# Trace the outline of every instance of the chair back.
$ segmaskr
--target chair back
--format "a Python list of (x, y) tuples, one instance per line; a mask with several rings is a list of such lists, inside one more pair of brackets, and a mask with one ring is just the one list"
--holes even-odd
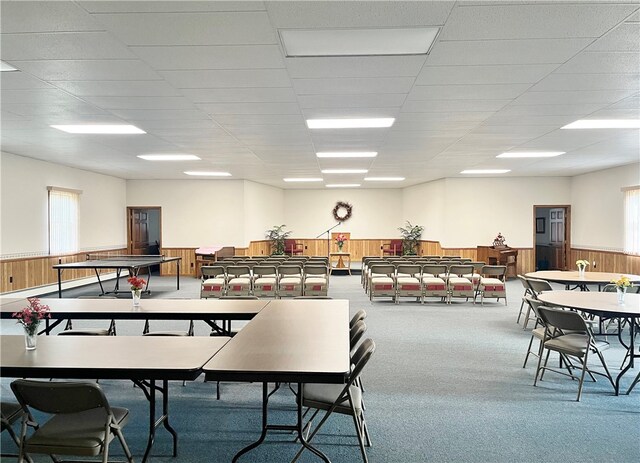
[(362, 319), (353, 325), (350, 329), (350, 350), (353, 352), (359, 341), (360, 341), (367, 329), (366, 323)]
[(253, 273), (254, 277), (260, 277), (264, 275), (277, 275), (277, 270), (275, 265), (272, 265), (260, 264), (253, 267)]
[(474, 268), (472, 265), (458, 264), (454, 264), (449, 267), (449, 274), (451, 275), (455, 275), (460, 276), (474, 273)]
[(350, 328), (352, 328), (358, 321), (366, 319), (367, 315), (366, 311), (363, 309), (361, 309), (357, 312), (356, 312), (350, 321)]
[(540, 317), (547, 327), (552, 326), (564, 332), (566, 331), (583, 332), (588, 332), (588, 328), (584, 319), (576, 312), (566, 310), (556, 309), (541, 306), (537, 308)]
[(448, 269), (449, 268), (445, 265), (439, 264), (427, 264), (423, 266), (422, 271), (423, 275), (425, 273), (433, 275), (438, 275), (447, 273)]
[(252, 272), (251, 271), (250, 267), (246, 265), (229, 265), (226, 269), (226, 273), (229, 278), (238, 277), (242, 275), (248, 275)]
[(420, 265), (403, 263), (404, 264), (399, 264), (397, 267), (397, 273), (400, 274), (407, 274), (412, 276), (417, 275), (419, 276), (421, 273), (421, 269)]
[(530, 278), (526, 278), (528, 285), (534, 296), (544, 291), (549, 291), (553, 290), (553, 289), (548, 281)]
[(506, 266), (498, 265), (484, 265), (482, 268), (481, 273), (486, 276), (499, 278), (504, 281), (505, 273), (506, 275)]
[(19, 379), (11, 382), (11, 388), (16, 398), (24, 409), (31, 408), (48, 414), (64, 414), (75, 413), (98, 408), (105, 408), (105, 414), (111, 413), (106, 397), (98, 384), (86, 382), (56, 382)]
[(441, 256), (431, 255), (425, 255), (427, 256), (422, 256), (423, 259), (432, 260), (440, 260), (441, 258)]
[(280, 276), (289, 275), (301, 275), (302, 271), (301, 266), (297, 265), (281, 264), (278, 267), (278, 273)]
[(522, 275), (518, 274), (516, 277), (521, 283), (525, 291), (525, 294), (530, 294), (531, 292), (531, 290), (528, 283), (526, 278)]
[(215, 277), (220, 275), (224, 276), (225, 272), (225, 267), (218, 265), (213, 266), (202, 266), (201, 269), (202, 279), (204, 280)]
[(329, 272), (327, 266), (311, 264), (305, 264), (304, 267), (304, 271), (305, 275), (325, 275)]
[(360, 345), (352, 356), (351, 359), (352, 365), (354, 365), (349, 378), (348, 385), (351, 385), (355, 379), (359, 377), (362, 371), (375, 351), (376, 347), (375, 342), (370, 338), (366, 338)]
[(390, 264), (375, 264), (371, 265), (370, 270), (372, 274), (383, 274), (389, 276), (391, 276), (395, 274), (395, 266)]

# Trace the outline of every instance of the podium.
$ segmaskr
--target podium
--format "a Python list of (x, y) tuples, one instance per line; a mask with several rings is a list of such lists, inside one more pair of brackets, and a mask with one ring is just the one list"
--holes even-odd
[[(331, 237), (332, 241), (329, 254), (330, 273), (336, 270), (346, 270), (351, 276), (351, 259), (349, 250), (350, 236), (350, 232), (332, 232)], [(339, 235), (343, 235), (345, 242), (341, 250), (339, 249), (336, 240)], [(337, 259), (337, 261), (334, 266), (333, 262)]]

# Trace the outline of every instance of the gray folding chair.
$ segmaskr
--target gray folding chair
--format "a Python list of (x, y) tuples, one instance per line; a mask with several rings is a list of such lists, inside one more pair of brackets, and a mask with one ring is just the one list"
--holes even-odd
[[(20, 437), (19, 462), (24, 457), (25, 453), (50, 455), (54, 460), (56, 455), (95, 456), (102, 454), (103, 463), (108, 462), (109, 443), (116, 437), (120, 441), (128, 462), (133, 463), (133, 458), (121, 430), (128, 420), (129, 410), (110, 406), (100, 386), (94, 383), (78, 382), (46, 382), (18, 379), (11, 383), (11, 387), (24, 412)], [(31, 409), (53, 415), (47, 422), (41, 425), (34, 424), (37, 429), (27, 438), (27, 427)]]
[[(532, 293), (529, 285), (526, 278), (521, 275), (516, 275), (516, 278), (520, 281), (522, 285), (524, 290), (523, 297), (519, 312), (517, 319), (517, 324), (519, 324), (522, 315), (525, 307), (526, 302), (525, 297), (530, 296)], [(527, 304), (527, 309), (525, 319), (525, 328), (528, 322), (530, 312), (530, 308)]]
[[(545, 325), (545, 335), (543, 341), (543, 346), (547, 351), (544, 362), (541, 355), (538, 362), (534, 383), (536, 387), (538, 379), (542, 380), (545, 369), (551, 371), (568, 376), (579, 381), (577, 401), (580, 401), (585, 374), (588, 373), (595, 380), (593, 374), (605, 376), (615, 390), (614, 382), (601, 352), (609, 347), (608, 342), (596, 340), (585, 320), (577, 312), (539, 307), (538, 314)], [(581, 372), (579, 377), (574, 375), (571, 371), (567, 373), (547, 366), (550, 351), (553, 351), (579, 361), (581, 365)], [(595, 353), (598, 357), (605, 373), (593, 370), (587, 366), (590, 353)]]
[[(354, 423), (363, 461), (368, 463), (365, 447), (365, 439), (367, 446), (371, 446), (362, 406), (362, 389), (355, 384), (357, 379), (375, 351), (375, 343), (370, 339), (366, 339), (360, 345), (352, 358), (353, 367), (346, 384), (304, 384), (302, 391), (302, 405), (315, 410), (305, 427), (307, 431), (307, 442), (311, 441), (332, 413), (351, 415)], [(313, 418), (322, 410), (327, 411), (316, 427), (311, 431)], [(306, 447), (302, 447), (292, 461), (296, 462)]]
[[(20, 404), (12, 402), (7, 402), (3, 401), (0, 403), (1, 409), (0, 414), (1, 432), (7, 431), (9, 435), (18, 448), (20, 447), (20, 441), (18, 436), (13, 429), (13, 424), (22, 419), (25, 413)], [(0, 457), (18, 457), (18, 455), (16, 454), (1, 453)], [(31, 457), (27, 455), (24, 455), (28, 463), (32, 463)], [(33, 421), (33, 418), (29, 417), (29, 421)]]
[(363, 309), (361, 309), (357, 312), (356, 312), (350, 321), (350, 328), (358, 322), (358, 321), (366, 319), (367, 315), (366, 311)]

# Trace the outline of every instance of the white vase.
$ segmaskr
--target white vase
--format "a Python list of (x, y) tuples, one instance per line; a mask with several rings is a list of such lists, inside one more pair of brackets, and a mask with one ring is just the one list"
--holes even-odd
[(37, 326), (35, 330), (27, 330), (25, 327), (25, 346), (26, 350), (35, 350), (37, 346)]
[(140, 306), (141, 294), (141, 290), (139, 289), (137, 290), (133, 290), (131, 291), (132, 295), (133, 306), (136, 307)]
[(580, 278), (584, 278), (585, 276), (585, 267), (583, 266), (579, 266), (578, 269)]
[(624, 301), (627, 287), (617, 287), (617, 300), (619, 305), (624, 305), (625, 302)]

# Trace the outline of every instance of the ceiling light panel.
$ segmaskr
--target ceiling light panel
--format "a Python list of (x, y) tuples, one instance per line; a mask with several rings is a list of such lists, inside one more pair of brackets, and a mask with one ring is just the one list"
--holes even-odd
[(510, 172), (510, 170), (508, 169), (467, 169), (469, 170), (464, 170), (459, 173), (463, 174), (501, 174)]
[(279, 32), (287, 57), (352, 56), (416, 55), (421, 54), (427, 54), (440, 29), (436, 27), (416, 28), (387, 28), (365, 29), (319, 29), (307, 30), (281, 29)]
[(366, 181), (379, 181), (383, 182), (388, 181), (392, 182), (395, 181), (404, 181), (406, 177), (367, 177), (363, 179)]
[(201, 176), (222, 177), (227, 177), (231, 176), (231, 174), (227, 172), (222, 172), (202, 171), (185, 171), (184, 174), (192, 176)]
[(394, 118), (360, 118), (348, 119), (307, 119), (306, 122), (309, 129), (331, 129), (354, 128), (382, 128), (391, 127), (396, 119)]
[(145, 134), (146, 132), (132, 125), (98, 125), (84, 124), (82, 125), (51, 125), (50, 127), (69, 133), (76, 134)]
[(148, 154), (144, 155), (137, 155), (138, 158), (150, 161), (175, 161), (196, 160), (200, 160), (201, 158), (195, 155), (191, 154)]
[(7, 72), (16, 71), (19, 70), (14, 67), (5, 62), (0, 60), (0, 72)]
[(327, 169), (320, 171), (324, 174), (361, 174), (366, 173), (369, 171), (366, 169)]
[(354, 188), (362, 186), (359, 184), (326, 184), (328, 185), (324, 185), (328, 188)]
[(283, 181), (288, 182), (320, 182), (324, 180), (321, 178), (283, 178)]
[(598, 120), (582, 119), (561, 127), (563, 129), (636, 129), (640, 128), (640, 119), (611, 119), (603, 120), (605, 119)]
[(378, 152), (317, 152), (316, 154), (318, 158), (372, 158), (377, 156)]

